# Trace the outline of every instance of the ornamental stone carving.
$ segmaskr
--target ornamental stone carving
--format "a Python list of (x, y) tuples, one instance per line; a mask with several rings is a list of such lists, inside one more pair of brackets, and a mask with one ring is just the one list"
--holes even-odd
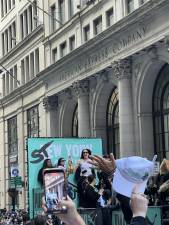
[(63, 93), (64, 97), (70, 99), (72, 98), (72, 93), (70, 88), (68, 88), (64, 90)]
[(155, 46), (150, 47), (148, 50), (147, 48), (147, 53), (149, 57), (153, 60), (157, 60), (158, 58), (157, 47)]
[(169, 37), (167, 35), (164, 39), (164, 45), (167, 51), (169, 52)]
[(79, 97), (83, 95), (88, 95), (89, 93), (89, 81), (87, 78), (86, 80), (82, 80), (74, 82), (72, 85), (72, 87), (78, 98)]
[(109, 72), (107, 70), (103, 70), (100, 74), (98, 78), (100, 80), (102, 81), (100, 82), (105, 82), (105, 83), (109, 81)]
[(62, 104), (66, 102), (66, 101), (71, 99), (72, 97), (72, 93), (71, 88), (68, 88), (58, 93), (58, 105), (60, 108)]
[(58, 96), (57, 95), (54, 95), (50, 96), (44, 97), (43, 101), (43, 105), (46, 110), (46, 111), (57, 110), (58, 104)]
[(133, 73), (135, 83), (139, 78), (141, 67), (141, 62), (139, 62), (135, 64), (133, 68)]
[(127, 79), (131, 78), (131, 60), (130, 58), (128, 59), (123, 59), (118, 61), (114, 61), (112, 64), (113, 74), (116, 78), (120, 80), (121, 79)]

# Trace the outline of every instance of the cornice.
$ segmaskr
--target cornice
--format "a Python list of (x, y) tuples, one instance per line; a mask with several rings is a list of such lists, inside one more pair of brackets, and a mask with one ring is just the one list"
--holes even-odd
[(0, 100), (0, 106), (7, 106), (15, 101), (19, 100), (21, 97), (25, 97), (37, 90), (39, 88), (43, 86), (45, 84), (41, 81), (39, 81), (39, 80), (36, 76), (35, 78), (31, 80), (27, 83), (19, 87), (13, 91), (9, 94), (4, 97)]
[(114, 37), (122, 32), (128, 31), (129, 27), (134, 26), (138, 27), (138, 25), (145, 25), (147, 21), (152, 19), (152, 15), (156, 15), (158, 12), (158, 10), (162, 10), (167, 7), (169, 7), (169, 1), (165, 0), (157, 1), (151, 0), (146, 3), (122, 19), (117, 22), (107, 29), (105, 30), (101, 33), (80, 46), (62, 58), (58, 60), (58, 61), (39, 73), (38, 75), (41, 79), (46, 77), (54, 71), (57, 70), (61, 69), (65, 64), (71, 64), (72, 61), (77, 59), (83, 54), (87, 56), (90, 54), (91, 50), (92, 50), (98, 47), (96, 46), (104, 47), (106, 44), (111, 42), (114, 38)]

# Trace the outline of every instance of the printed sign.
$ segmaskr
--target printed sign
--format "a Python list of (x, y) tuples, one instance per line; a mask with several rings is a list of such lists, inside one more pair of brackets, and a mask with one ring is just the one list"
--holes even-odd
[(11, 177), (15, 177), (19, 175), (19, 172), (18, 167), (11, 167)]
[[(34, 207), (33, 204), (33, 193), (34, 189), (40, 188), (40, 185), (37, 180), (38, 173), (43, 164), (44, 160), (48, 158), (50, 158), (53, 166), (56, 166), (56, 164), (59, 158), (62, 157), (66, 160), (66, 164), (68, 167), (68, 162), (71, 156), (72, 163), (76, 166), (77, 160), (79, 160), (81, 155), (81, 151), (85, 148), (91, 149), (92, 153), (92, 154), (101, 155), (102, 155), (102, 140), (98, 138), (28, 138), (28, 174), (29, 194), (29, 201), (30, 215), (32, 219)], [(73, 174), (69, 176), (69, 181), (73, 183), (74, 181), (74, 174)]]
[(154, 161), (154, 175), (155, 175), (159, 174), (160, 168), (160, 163), (156, 161), (155, 163)]

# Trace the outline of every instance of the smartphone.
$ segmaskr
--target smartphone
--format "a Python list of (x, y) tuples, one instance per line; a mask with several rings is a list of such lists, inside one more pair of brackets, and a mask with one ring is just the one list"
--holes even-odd
[(60, 207), (58, 204), (59, 201), (63, 199), (66, 199), (67, 195), (67, 183), (65, 178), (65, 174), (64, 170), (55, 168), (50, 168), (52, 169), (46, 169), (43, 171), (44, 185), (45, 199), (47, 208), (49, 213), (60, 213), (60, 212), (64, 213), (67, 211), (66, 207)]

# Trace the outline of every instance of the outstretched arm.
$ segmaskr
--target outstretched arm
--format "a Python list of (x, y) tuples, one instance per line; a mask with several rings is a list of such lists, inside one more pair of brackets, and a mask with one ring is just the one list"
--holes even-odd
[(76, 209), (75, 203), (68, 197), (70, 196), (67, 196), (67, 200), (63, 200), (60, 202), (59, 203), (60, 206), (66, 206), (67, 210), (67, 213), (63, 213), (57, 214), (58, 218), (62, 221), (68, 225), (86, 225), (85, 223), (79, 214)]

